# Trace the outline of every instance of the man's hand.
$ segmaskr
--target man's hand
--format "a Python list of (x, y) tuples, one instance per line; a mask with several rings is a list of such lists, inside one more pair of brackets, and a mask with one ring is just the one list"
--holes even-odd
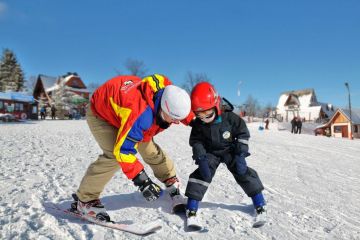
[(142, 193), (144, 197), (147, 201), (153, 201), (159, 198), (161, 194), (162, 190), (159, 186), (150, 179), (144, 170), (143, 169), (133, 180), (134, 184), (139, 187), (139, 189)]
[(161, 194), (162, 191), (160, 187), (156, 184), (149, 178), (139, 189), (142, 193), (144, 197), (147, 201), (153, 201), (159, 198)]

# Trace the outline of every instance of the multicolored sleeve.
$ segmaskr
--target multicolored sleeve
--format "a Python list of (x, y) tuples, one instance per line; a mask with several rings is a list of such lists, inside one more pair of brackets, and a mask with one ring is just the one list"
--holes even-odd
[(144, 167), (143, 166), (136, 156), (137, 150), (137, 145), (143, 138), (143, 132), (152, 126), (153, 120), (153, 115), (151, 107), (147, 107), (143, 113), (136, 119), (134, 123), (129, 130), (122, 135), (120, 131), (127, 131), (124, 129), (119, 129), (118, 138), (114, 148), (114, 154), (122, 169), (125, 175), (130, 179), (132, 179), (138, 175), (138, 173), (142, 171)]

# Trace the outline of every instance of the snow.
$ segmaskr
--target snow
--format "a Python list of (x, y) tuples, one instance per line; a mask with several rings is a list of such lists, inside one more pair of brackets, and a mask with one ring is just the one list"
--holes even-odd
[[(291, 134), (288, 130), (280, 131), (276, 123), (270, 123), (270, 131), (258, 131), (259, 123), (250, 123), (249, 128), (252, 135), (250, 145), (252, 155), (247, 159), (250, 166), (256, 169), (266, 188), (264, 194), (268, 203), (268, 223), (261, 228), (255, 229), (251, 227), (253, 210), (250, 200), (236, 183), (225, 166), (221, 165), (202, 203), (200, 214), (207, 231), (200, 233), (189, 233), (184, 230), (184, 218), (170, 213), (170, 199), (165, 195), (155, 202), (146, 202), (130, 181), (120, 172), (110, 181), (102, 195), (102, 199), (112, 218), (118, 221), (145, 223), (159, 218), (163, 221), (163, 228), (159, 232), (146, 236), (147, 239), (194, 239), (360, 239), (360, 213), (359, 208), (360, 190), (360, 141), (307, 135)], [(88, 165), (95, 160), (100, 151), (84, 120), (74, 121), (45, 120), (20, 123), (0, 124), (0, 239), (142, 239), (138, 236), (94, 225), (52, 211), (48, 206), (53, 203), (67, 208), (71, 201), (71, 195), (76, 189)], [(196, 168), (191, 158), (191, 150), (188, 144), (189, 128), (178, 124), (157, 136), (156, 140), (175, 162), (179, 176), (183, 183), (182, 189), (184, 192), (189, 174)], [(148, 173), (152, 176), (150, 169), (146, 167)]]

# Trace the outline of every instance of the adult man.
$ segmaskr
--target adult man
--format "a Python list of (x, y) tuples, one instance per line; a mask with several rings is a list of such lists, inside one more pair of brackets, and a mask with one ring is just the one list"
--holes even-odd
[(297, 121), (297, 117), (293, 116), (295, 117), (291, 120), (291, 133), (292, 133), (296, 134), (297, 132), (297, 124), (296, 126)]
[(302, 124), (302, 119), (299, 117), (298, 116), (296, 123), (296, 133), (301, 134)]
[(145, 172), (143, 166), (135, 155), (138, 150), (144, 161), (152, 168), (156, 178), (165, 184), (170, 195), (175, 202), (182, 198), (179, 189), (180, 183), (176, 176), (174, 165), (172, 161), (153, 140), (153, 136), (167, 128), (173, 123), (181, 122), (188, 125), (194, 116), (190, 110), (191, 106), (190, 98), (186, 91), (173, 85), (167, 77), (159, 74), (155, 74), (141, 79), (135, 76), (121, 76), (111, 79), (97, 89), (92, 96), (90, 107), (87, 113), (87, 122), (91, 131), (103, 152), (89, 167), (74, 197), (75, 201), (72, 205), (72, 209), (99, 219), (109, 221), (110, 219), (99, 199), (100, 195), (106, 184), (113, 176), (120, 166), (125, 175), (139, 188), (146, 200), (150, 201), (155, 200), (160, 196), (161, 188), (151, 180)]
[(51, 116), (52, 120), (55, 120), (56, 118), (56, 112), (57, 110), (53, 104), (51, 107)]

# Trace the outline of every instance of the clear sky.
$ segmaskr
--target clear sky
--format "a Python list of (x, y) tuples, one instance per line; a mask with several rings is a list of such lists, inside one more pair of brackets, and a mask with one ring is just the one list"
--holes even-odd
[[(100, 83), (116, 75), (115, 69), (124, 70), (124, 62), (129, 58), (140, 60), (144, 62), (150, 73), (161, 73), (167, 75), (177, 86), (182, 84), (188, 71), (195, 73), (206, 73), (221, 94), (236, 104), (241, 104), (250, 94), (264, 105), (270, 103), (276, 105), (281, 92), (309, 88), (314, 88), (319, 101), (332, 103), (341, 107), (347, 106), (347, 91), (343, 82), (349, 82), (353, 107), (360, 107), (360, 0), (270, 0), (183, 0), (179, 1), (161, 0), (106, 0), (102, 1), (68, 0), (55, 1), (43, 0), (0, 0), (0, 49), (9, 48), (14, 51), (27, 77), (40, 74), (58, 76), (70, 71), (77, 72), (86, 83), (93, 82)], [(236, 94), (240, 86), (240, 97)]]

